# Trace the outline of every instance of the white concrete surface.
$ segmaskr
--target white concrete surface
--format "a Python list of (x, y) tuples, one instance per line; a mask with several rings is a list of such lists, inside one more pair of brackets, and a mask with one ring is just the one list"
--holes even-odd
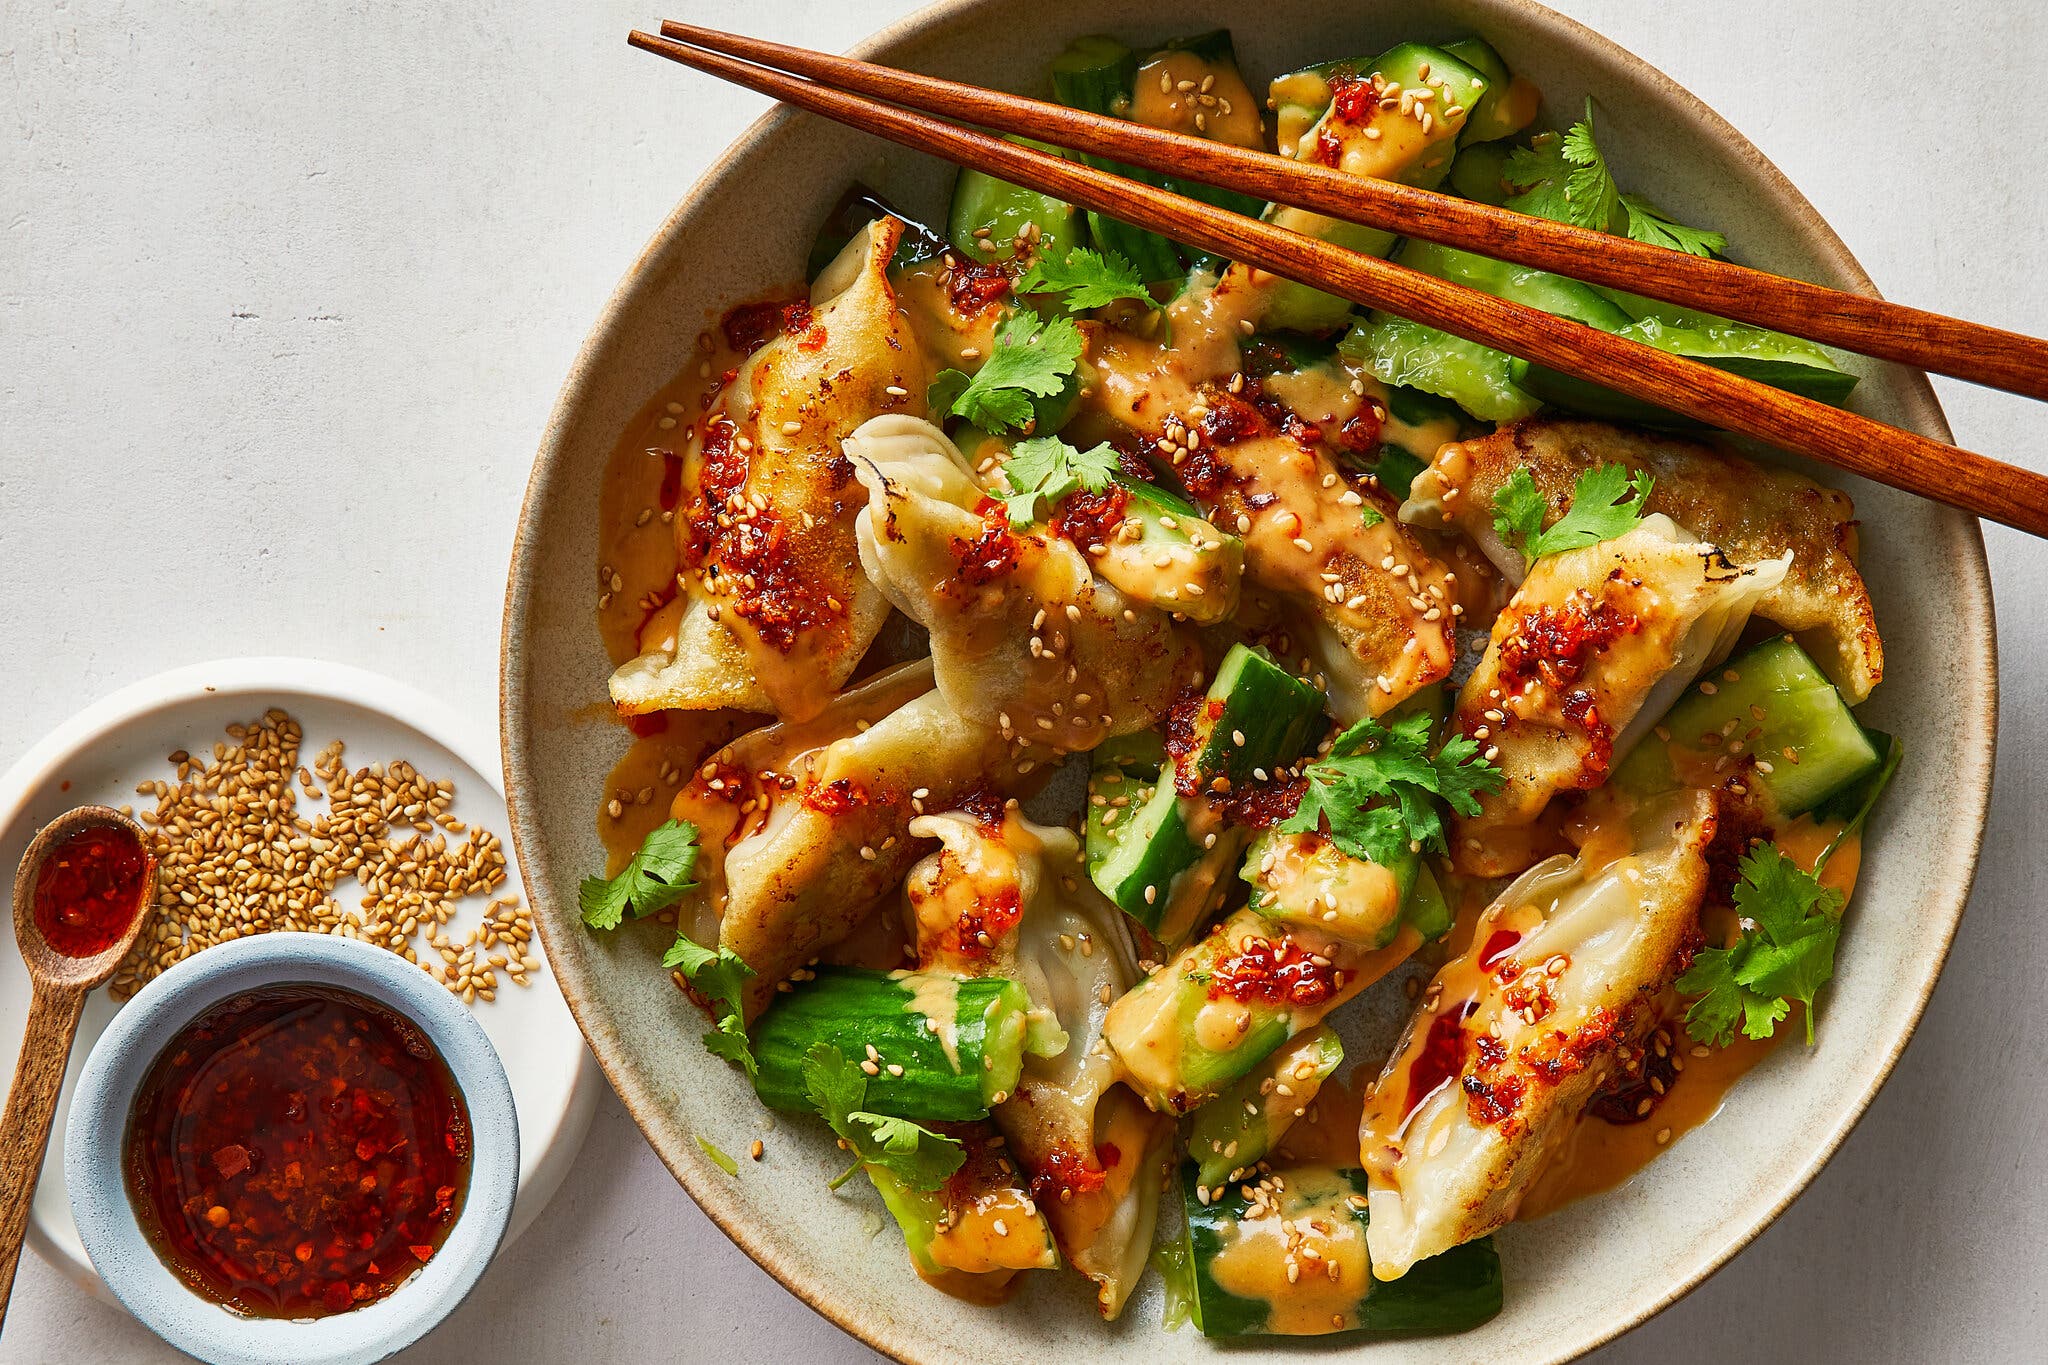
[[(527, 466), (560, 378), (607, 292), (682, 189), (762, 105), (629, 52), (622, 35), (661, 12), (644, 0), (182, 5), (0, 0), (0, 767), (84, 700), (163, 667), (236, 652), (329, 655), (385, 672), (490, 714), (504, 565)], [(1801, 1202), (1715, 1281), (1601, 1357), (1618, 1361), (2041, 1359), (2047, 1335), (2048, 1057), (2033, 1031), (2048, 1000), (2048, 953), (2037, 903), (2048, 814), (2041, 637), (2029, 614), (2048, 592), (2048, 548), (1991, 528), (2005, 677), (1998, 789), (1973, 905), (1920, 1035), (1861, 1128)], [(2033, 332), (2048, 330), (2047, 164), (2032, 82), (2048, 64), (2048, 11), (2020, 0), (1721, 0), (1708, 6), (1571, 0), (1564, 7), (1664, 68), (1725, 113), (1815, 199), (1890, 296)], [(417, 1362), (873, 1359), (756, 1269), (701, 1216), (608, 1095), (581, 1163), (543, 1226), (502, 1259), (467, 1305), (408, 1358)], [(7, 1364), (174, 1359), (147, 1331), (27, 1260), (0, 1350)], [(670, 8), (834, 49), (914, 6), (907, 0), (699, 2)], [(2041, 408), (1947, 384), (1942, 393), (1963, 444), (2048, 467)]]

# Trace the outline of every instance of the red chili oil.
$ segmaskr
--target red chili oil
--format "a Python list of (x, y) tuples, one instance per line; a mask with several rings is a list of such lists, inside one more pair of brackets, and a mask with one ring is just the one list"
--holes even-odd
[(263, 1318), (300, 1319), (329, 1316), (387, 1296), (436, 1254), (461, 1211), (470, 1170), (470, 1127), (466, 1106), (450, 1069), (417, 1026), (385, 1005), (350, 991), (308, 983), (267, 987), (222, 1000), (193, 1019), (160, 1052), (141, 1084), (126, 1132), (125, 1182), (141, 1225), (161, 1259), (195, 1291), (236, 1311)]
[(94, 825), (71, 834), (48, 853), (37, 872), (32, 908), (35, 925), (51, 949), (67, 958), (93, 957), (119, 944), (144, 907), (149, 892), (150, 856), (132, 830), (122, 825)]

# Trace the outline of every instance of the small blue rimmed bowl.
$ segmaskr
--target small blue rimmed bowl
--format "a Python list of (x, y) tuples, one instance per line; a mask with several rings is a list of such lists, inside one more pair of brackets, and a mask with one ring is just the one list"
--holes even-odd
[[(441, 984), (389, 951), (328, 934), (274, 933), (231, 941), (188, 959), (154, 979), (123, 1007), (94, 1046), (82, 1070), (67, 1125), (65, 1175), (78, 1228), (96, 1271), (131, 1313), (175, 1347), (214, 1365), (364, 1365), (385, 1359), (417, 1341), (456, 1309), (476, 1283), (501, 1245), (517, 1190), (519, 1159), (517, 1115), (504, 1067), (479, 1023)], [(473, 1133), (470, 1175), (460, 1214), (437, 1253), (412, 1277), (381, 1300), (332, 1316), (304, 1321), (245, 1317), (193, 1291), (161, 1260), (145, 1235), (127, 1195), (123, 1166), (126, 1129), (138, 1086), (163, 1046), (198, 1014), (224, 999), (255, 988), (310, 983), (349, 990), (381, 1002), (416, 1023), (439, 1051), (462, 1093)]]

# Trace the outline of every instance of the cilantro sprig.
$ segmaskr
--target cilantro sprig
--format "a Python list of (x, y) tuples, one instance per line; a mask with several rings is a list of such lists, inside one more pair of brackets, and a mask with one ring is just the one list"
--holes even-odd
[(1522, 191), (1505, 204), (1510, 209), (1700, 256), (1718, 256), (1727, 246), (1723, 234), (1678, 224), (1642, 197), (1621, 193), (1594, 136), (1592, 102), (1588, 99), (1585, 118), (1562, 135), (1542, 134), (1532, 140), (1532, 146), (1512, 152), (1503, 169), (1505, 183)]
[(584, 923), (593, 929), (610, 930), (620, 926), (628, 909), (639, 919), (672, 905), (696, 885), (691, 877), (698, 854), (698, 830), (691, 822), (673, 819), (650, 831), (625, 868), (614, 878), (586, 877), (579, 886), (579, 903)]
[(1108, 487), (1119, 463), (1116, 451), (1105, 442), (1083, 452), (1054, 436), (1032, 438), (1018, 443), (1002, 467), (1003, 478), (1011, 491), (998, 497), (1005, 507), (1012, 527), (1021, 529), (1038, 519), (1041, 500), (1048, 511), (1067, 495), (1081, 488), (1096, 493)]
[(1684, 1016), (1688, 1033), (1702, 1044), (1725, 1045), (1739, 1026), (1746, 1038), (1769, 1039), (1794, 1000), (1805, 1006), (1807, 1043), (1813, 1043), (1815, 995), (1833, 973), (1843, 897), (1803, 870), (1773, 844), (1761, 844), (1743, 858), (1732, 899), (1745, 924), (1737, 941), (1729, 946), (1701, 950), (1676, 984), (1681, 993), (1698, 995)]
[(1099, 308), (1119, 299), (1137, 300), (1151, 308), (1156, 302), (1146, 289), (1136, 266), (1115, 251), (1100, 252), (1087, 248), (1075, 248), (1062, 259), (1039, 257), (1015, 283), (1012, 290), (1018, 295), (1063, 293), (1067, 311), (1076, 314)]
[(757, 1063), (751, 1052), (744, 1022), (743, 1007), (745, 986), (757, 973), (736, 953), (728, 947), (708, 948), (679, 933), (676, 941), (661, 960), (665, 969), (680, 970), (693, 989), (711, 1005), (715, 1028), (702, 1036), (706, 1050), (742, 1068), (751, 1080), (758, 1075)]
[(869, 1078), (834, 1045), (819, 1041), (805, 1055), (802, 1071), (806, 1094), (855, 1159), (854, 1165), (830, 1183), (836, 1190), (866, 1164), (886, 1169), (913, 1190), (936, 1190), (965, 1160), (962, 1143), (904, 1119), (864, 1110)]
[(1526, 468), (1518, 468), (1493, 498), (1495, 531), (1505, 545), (1518, 545), (1529, 565), (1540, 558), (1613, 539), (1629, 532), (1641, 518), (1655, 482), (1648, 473), (1631, 473), (1625, 465), (1607, 464), (1585, 471), (1575, 482), (1571, 505), (1563, 517), (1547, 529), (1542, 526), (1549, 506)]
[(1453, 735), (1434, 755), (1429, 752), (1432, 717), (1419, 711), (1388, 726), (1368, 717), (1338, 735), (1326, 757), (1304, 768), (1305, 790), (1295, 813), (1277, 827), (1281, 833), (1314, 833), (1326, 828), (1330, 840), (1345, 853), (1386, 866), (1426, 847), (1443, 853), (1448, 848), (1437, 797), (1468, 817), (1479, 812), (1478, 794), (1497, 790), (1503, 780), (1500, 770), (1481, 755), (1480, 746), (1467, 736)]
[(988, 357), (972, 376), (953, 368), (940, 371), (928, 386), (927, 401), (934, 415), (961, 417), (993, 433), (1031, 428), (1037, 415), (1033, 400), (1058, 396), (1075, 373), (1086, 342), (1072, 319), (1060, 316), (1042, 324), (1031, 309), (1021, 309), (998, 325)]

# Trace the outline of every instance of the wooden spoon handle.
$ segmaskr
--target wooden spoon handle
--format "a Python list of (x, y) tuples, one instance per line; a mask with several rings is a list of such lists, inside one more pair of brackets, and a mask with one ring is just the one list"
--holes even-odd
[(8, 1303), (30, 1215), (30, 1209), (70, 1053), (88, 991), (80, 986), (36, 984), (13, 1083), (0, 1122), (0, 1325), (4, 1325)]

